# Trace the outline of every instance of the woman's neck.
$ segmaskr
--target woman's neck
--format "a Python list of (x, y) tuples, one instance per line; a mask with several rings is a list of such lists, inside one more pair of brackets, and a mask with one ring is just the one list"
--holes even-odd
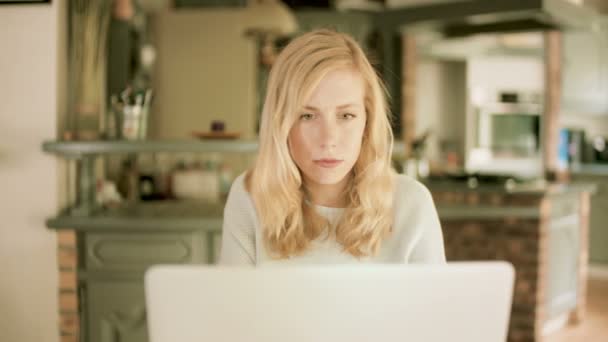
[(344, 208), (347, 204), (346, 189), (350, 179), (350, 175), (348, 175), (342, 180), (335, 184), (320, 184), (309, 181), (305, 181), (305, 186), (309, 201), (316, 205), (335, 208)]

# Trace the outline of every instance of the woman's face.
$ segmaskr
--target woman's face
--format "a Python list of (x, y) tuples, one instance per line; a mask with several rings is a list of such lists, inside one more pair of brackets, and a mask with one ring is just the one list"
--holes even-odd
[(290, 131), (288, 139), (289, 146), (292, 157), (302, 173), (305, 182), (321, 185), (337, 184), (347, 176), (358, 159), (366, 121), (366, 113), (364, 105), (364, 81), (358, 72), (348, 69), (339, 69), (330, 72), (323, 78), (303, 108), (297, 113), (295, 122)]

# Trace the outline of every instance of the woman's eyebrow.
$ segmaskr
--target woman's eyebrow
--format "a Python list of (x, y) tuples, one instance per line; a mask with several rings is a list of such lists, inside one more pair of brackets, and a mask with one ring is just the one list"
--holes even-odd
[[(346, 104), (340, 105), (335, 108), (340, 109), (342, 109), (350, 107), (359, 107), (361, 106), (355, 103), (348, 103)], [(310, 105), (306, 105), (304, 108), (304, 109), (309, 110), (319, 111), (319, 109), (315, 107)]]

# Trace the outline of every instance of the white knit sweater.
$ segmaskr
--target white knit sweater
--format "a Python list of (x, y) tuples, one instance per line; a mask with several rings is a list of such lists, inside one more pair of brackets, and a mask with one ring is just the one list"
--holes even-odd
[[(261, 229), (253, 202), (244, 185), (245, 172), (236, 178), (231, 187), (224, 211), (222, 242), (219, 264), (226, 265), (259, 265), (267, 263), (332, 264), (338, 264), (362, 262), (381, 263), (445, 263), (445, 255), (441, 227), (431, 195), (427, 188), (419, 182), (405, 175), (399, 174), (396, 180), (396, 186), (393, 195), (395, 208), (393, 230), (390, 236), (382, 242), (378, 255), (359, 259), (343, 251), (340, 245), (332, 238), (315, 240), (304, 254), (287, 259), (273, 260), (265, 250)], [(332, 224), (338, 220), (344, 209), (315, 206), (319, 213), (329, 219)]]

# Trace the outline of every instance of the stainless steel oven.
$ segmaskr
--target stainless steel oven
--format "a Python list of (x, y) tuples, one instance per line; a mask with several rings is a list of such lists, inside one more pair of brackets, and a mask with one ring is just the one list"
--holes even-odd
[(529, 102), (517, 102), (518, 98), (506, 97), (513, 102), (504, 102), (490, 103), (474, 108), (474, 130), (467, 134), (467, 138), (472, 140), (468, 145), (466, 160), (466, 166), (467, 172), (485, 174), (492, 174), (511, 175), (529, 178), (540, 176), (542, 170), (541, 147), (541, 121), (542, 107), (539, 103)]

